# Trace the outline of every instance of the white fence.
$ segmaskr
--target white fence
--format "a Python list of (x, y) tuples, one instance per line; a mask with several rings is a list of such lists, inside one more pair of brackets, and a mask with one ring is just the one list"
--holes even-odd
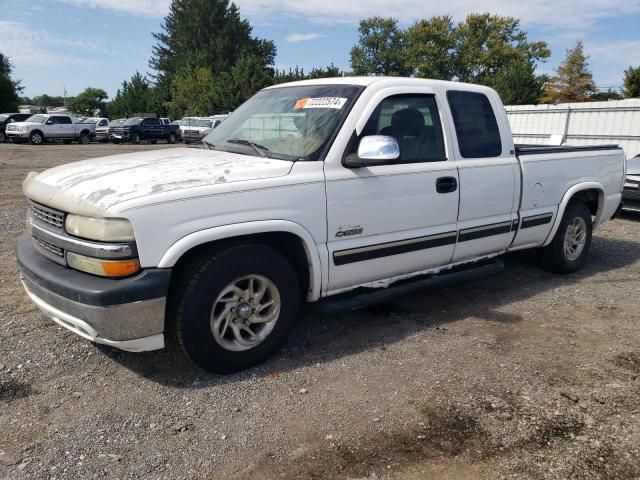
[(506, 106), (506, 108), (514, 139), (516, 144), (592, 145), (615, 144), (620, 145), (628, 158), (640, 155), (640, 99), (631, 99), (627, 100), (549, 105)]

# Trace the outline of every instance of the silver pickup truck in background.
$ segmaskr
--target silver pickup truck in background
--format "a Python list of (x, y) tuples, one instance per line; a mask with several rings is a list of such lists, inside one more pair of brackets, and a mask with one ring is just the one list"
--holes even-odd
[(62, 140), (66, 143), (73, 141), (77, 141), (82, 144), (89, 144), (96, 128), (96, 123), (84, 123), (72, 116), (67, 114), (36, 114), (21, 122), (16, 122), (7, 126), (6, 135), (8, 139), (15, 142), (26, 141), (33, 145), (40, 145), (48, 141)]

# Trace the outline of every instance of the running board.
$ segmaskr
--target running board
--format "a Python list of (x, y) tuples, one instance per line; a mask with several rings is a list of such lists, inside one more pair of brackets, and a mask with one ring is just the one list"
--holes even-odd
[(485, 262), (478, 266), (473, 266), (462, 269), (453, 269), (441, 274), (420, 277), (416, 280), (407, 280), (399, 282), (386, 288), (375, 289), (357, 290), (353, 292), (325, 298), (317, 303), (316, 307), (320, 313), (337, 313), (345, 311), (353, 311), (377, 304), (421, 290), (446, 287), (461, 282), (484, 277), (501, 271), (505, 268), (502, 260), (494, 259), (489, 262)]

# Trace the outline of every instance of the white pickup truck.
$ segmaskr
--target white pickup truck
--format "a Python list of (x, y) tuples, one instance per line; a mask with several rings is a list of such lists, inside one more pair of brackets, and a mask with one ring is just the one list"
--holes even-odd
[(348, 77), (297, 82), (263, 89), (234, 112), (196, 148), (185, 147), (126, 154), (68, 164), (26, 177), (23, 189), (30, 202), (27, 232), (19, 243), (17, 255), (24, 287), (34, 303), (57, 322), (89, 340), (131, 351), (163, 349), (166, 337), (176, 337), (187, 355), (201, 368), (214, 372), (230, 372), (259, 363), (278, 350), (297, 321), (301, 302), (315, 302), (329, 296), (387, 292), (399, 285), (477, 268), (489, 259), (509, 251), (539, 248), (544, 265), (558, 273), (575, 272), (587, 258), (593, 228), (612, 218), (620, 207), (625, 165), (624, 151), (617, 147), (515, 147), (505, 112), (497, 92), (485, 87), (460, 83), (402, 78)]
[(40, 145), (47, 141), (56, 140), (62, 140), (67, 143), (75, 140), (83, 144), (88, 144), (93, 136), (96, 126), (96, 122), (86, 123), (82, 123), (77, 119), (70, 115), (62, 114), (35, 114), (23, 122), (17, 122), (8, 126), (6, 133), (8, 138), (14, 142), (18, 142), (24, 140), (34, 145)]

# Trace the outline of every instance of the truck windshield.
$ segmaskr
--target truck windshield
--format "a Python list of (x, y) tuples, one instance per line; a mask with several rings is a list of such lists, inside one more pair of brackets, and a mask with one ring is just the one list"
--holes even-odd
[(137, 125), (141, 123), (143, 119), (141, 118), (130, 118), (125, 121), (123, 125), (126, 126)]
[(33, 115), (26, 120), (26, 122), (39, 123), (44, 123), (48, 117), (47, 115), (37, 114)]
[(220, 125), (204, 138), (203, 142), (213, 149), (288, 160), (318, 160), (329, 145), (338, 129), (346, 117), (363, 87), (352, 85), (307, 85), (267, 89), (259, 92), (227, 117)]

